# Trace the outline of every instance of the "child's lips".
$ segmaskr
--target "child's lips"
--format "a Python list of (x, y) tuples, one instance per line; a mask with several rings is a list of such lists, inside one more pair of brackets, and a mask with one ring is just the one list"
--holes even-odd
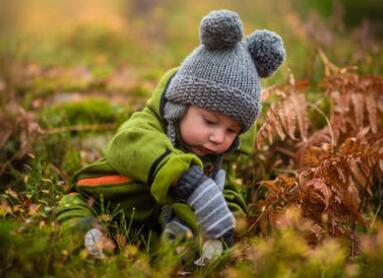
[(196, 148), (200, 155), (205, 155), (209, 154), (214, 153), (214, 151), (210, 149), (206, 148), (202, 146), (198, 146), (194, 147)]

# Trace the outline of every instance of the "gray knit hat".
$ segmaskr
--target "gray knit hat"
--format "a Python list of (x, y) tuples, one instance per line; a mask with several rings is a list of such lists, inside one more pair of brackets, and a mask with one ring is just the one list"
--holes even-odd
[[(186, 110), (186, 106), (191, 105), (217, 112), (220, 112), (235, 119), (241, 123), (243, 132), (248, 130), (257, 118), (261, 109), (260, 100), (260, 77), (268, 77), (281, 65), (285, 58), (285, 51), (281, 37), (274, 33), (266, 30), (256, 31), (242, 42), (243, 32), (242, 23), (237, 13), (226, 10), (220, 10), (211, 12), (202, 19), (200, 29), (200, 39), (202, 44), (193, 51), (183, 62), (172, 80), (166, 93), (168, 103), (165, 107), (165, 118), (172, 123), (175, 119), (179, 119)], [(174, 133), (174, 124), (168, 127), (168, 133)]]

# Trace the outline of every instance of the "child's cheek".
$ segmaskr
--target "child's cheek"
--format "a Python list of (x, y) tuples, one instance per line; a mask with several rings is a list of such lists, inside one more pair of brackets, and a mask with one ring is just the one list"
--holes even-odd
[(222, 152), (224, 152), (228, 150), (231, 146), (233, 143), (235, 139), (236, 138), (228, 138), (230, 139), (226, 140), (224, 145), (222, 149)]

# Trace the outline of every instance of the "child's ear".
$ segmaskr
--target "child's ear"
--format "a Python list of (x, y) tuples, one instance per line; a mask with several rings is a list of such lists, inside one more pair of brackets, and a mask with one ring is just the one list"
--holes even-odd
[(247, 39), (248, 48), (256, 67), (258, 73), (260, 77), (264, 78), (269, 76), (277, 70), (279, 66), (283, 63), (286, 55), (282, 39), (280, 36), (273, 32), (266, 30), (261, 30), (253, 32)]

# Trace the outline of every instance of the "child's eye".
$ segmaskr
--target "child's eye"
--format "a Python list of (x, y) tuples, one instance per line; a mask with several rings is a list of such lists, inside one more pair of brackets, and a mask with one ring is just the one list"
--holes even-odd
[(237, 130), (233, 129), (227, 129), (227, 132), (231, 134), (236, 134), (239, 132)]
[(212, 126), (216, 124), (214, 121), (204, 118), (205, 123), (208, 125)]

